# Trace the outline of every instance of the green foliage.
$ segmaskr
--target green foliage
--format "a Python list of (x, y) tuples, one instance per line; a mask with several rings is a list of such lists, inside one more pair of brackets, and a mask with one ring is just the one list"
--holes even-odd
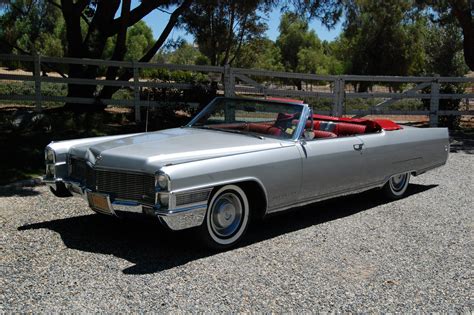
[(64, 20), (59, 9), (48, 1), (34, 0), (12, 0), (9, 4), (4, 6), (3, 13), (0, 17), (0, 51), (3, 53), (47, 53), (52, 56), (63, 56), (64, 52), (64, 45), (62, 40), (64, 37)]
[(344, 70), (344, 64), (332, 55), (332, 50), (331, 45), (326, 42), (321, 42), (314, 31), (309, 31), (308, 21), (293, 13), (287, 13), (282, 16), (279, 28), (280, 34), (276, 41), (276, 46), (280, 49), (282, 62), (286, 71), (294, 72), (313, 73), (322, 75), (333, 74), (342, 74)]
[(348, 14), (348, 18), (342, 40), (339, 42), (345, 46), (340, 48), (339, 53), (351, 62), (347, 70), (350, 74), (371, 75), (409, 75), (414, 74), (418, 71), (423, 60), (423, 41), (422, 24), (412, 8), (411, 1), (403, 0), (393, 0), (385, 1), (368, 0), (364, 1), (356, 1), (353, 8)]
[(321, 50), (312, 49), (308, 48), (304, 48), (299, 51), (297, 55), (299, 63), (298, 61), (297, 72), (306, 72), (318, 74), (323, 75), (335, 75), (342, 74), (344, 70), (343, 63), (338, 60), (333, 56), (324, 54)]
[(177, 49), (167, 54), (166, 61), (170, 63), (182, 65), (194, 65), (198, 64), (203, 65), (208, 64), (208, 58), (201, 53), (198, 48), (194, 47), (193, 45), (186, 42), (181, 42)]
[[(153, 34), (151, 28), (143, 21), (139, 21), (127, 30), (127, 37), (126, 52), (123, 60), (130, 61), (138, 61), (153, 44), (154, 42)], [(116, 43), (116, 36), (110, 37), (107, 41), (104, 49), (102, 58), (107, 59), (111, 59)]]
[[(0, 94), (9, 95), (35, 95), (35, 89), (34, 82), (30, 82), (26, 81), (22, 82), (16, 81), (18, 82), (12, 81), (14, 82), (3, 82), (0, 85)], [(41, 83), (41, 91), (43, 96), (66, 96), (67, 92), (67, 84), (47, 83)], [(57, 103), (45, 101), (43, 101), (43, 106), (47, 107), (52, 106), (57, 106)], [(31, 104), (31, 101), (15, 101), (15, 104), (27, 105)], [(13, 101), (0, 101), (2, 103), (11, 104)]]
[(188, 32), (193, 35), (202, 54), (208, 58), (211, 65), (217, 65), (232, 64), (235, 59), (239, 56), (242, 45), (249, 42), (253, 39), (261, 37), (266, 29), (266, 24), (262, 22), (262, 18), (257, 11), (268, 11), (270, 7), (270, 2), (258, 0), (246, 1), (226, 0), (222, 1), (214, 0), (208, 1), (197, 1), (193, 3), (190, 9), (183, 16), (181, 23)]
[(283, 65), (281, 62), (281, 56), (280, 51), (273, 41), (265, 38), (258, 38), (260, 39), (255, 39), (243, 45), (242, 46), (240, 55), (236, 58), (235, 67), (247, 68), (266, 69), (264, 70), (283, 71), (284, 69)]
[[(463, 54), (462, 33), (455, 23), (447, 23), (443, 25), (436, 23), (429, 23), (427, 26), (424, 47), (425, 56), (423, 69), (421, 73), (423, 75), (463, 76), (467, 73), (469, 69), (464, 61)], [(440, 93), (451, 94), (461, 94), (465, 92), (465, 86), (461, 84), (449, 84), (445, 83), (440, 85)], [(458, 110), (460, 105), (461, 100), (457, 99), (440, 99), (439, 104), (440, 110)], [(440, 119), (440, 125), (445, 126), (451, 129), (459, 128), (460, 116), (442, 116)], [(429, 109), (430, 104), (429, 100), (424, 100), (425, 109)], [(431, 89), (427, 88), (424, 92), (429, 93)]]
[(424, 38), (424, 61), (423, 68), (420, 74), (427, 75), (432, 75), (437, 74), (441, 76), (464, 76), (469, 70), (463, 59), (463, 54), (462, 33), (455, 23), (449, 23), (442, 25), (427, 22)]
[(276, 40), (276, 44), (281, 53), (283, 64), (286, 70), (293, 72), (297, 70), (299, 62), (298, 53), (303, 49), (320, 50), (322, 47), (321, 43), (314, 31), (309, 31), (308, 22), (297, 15), (293, 13), (287, 13), (282, 15), (279, 28), (280, 34)]
[(421, 9), (425, 10), (431, 21), (432, 21), (442, 27), (448, 24), (455, 25), (457, 29), (462, 30), (463, 36), (462, 40), (463, 48), (463, 57), (466, 64), (472, 72), (474, 69), (474, 2), (470, 0), (416, 0), (416, 5)]

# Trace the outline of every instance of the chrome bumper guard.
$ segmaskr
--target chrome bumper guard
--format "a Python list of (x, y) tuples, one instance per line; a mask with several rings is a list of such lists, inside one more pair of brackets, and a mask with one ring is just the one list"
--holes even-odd
[(172, 230), (181, 230), (194, 227), (199, 226), (204, 222), (207, 207), (207, 203), (198, 203), (183, 205), (178, 208), (166, 209), (160, 209), (159, 205), (155, 206), (145, 205), (135, 201), (117, 199), (113, 201), (107, 194), (107, 199), (110, 209), (109, 213), (93, 207), (90, 205), (88, 194), (92, 193), (91, 190), (83, 186), (78, 182), (56, 178), (43, 178), (43, 183), (57, 191), (58, 185), (64, 185), (72, 194), (80, 196), (87, 202), (93, 211), (105, 214), (118, 216), (116, 212), (123, 212), (150, 215), (158, 217), (158, 219)]

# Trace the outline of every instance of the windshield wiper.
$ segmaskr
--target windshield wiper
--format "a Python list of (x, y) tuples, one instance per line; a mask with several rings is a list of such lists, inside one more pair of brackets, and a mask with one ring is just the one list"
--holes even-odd
[(231, 133), (244, 135), (254, 137), (262, 140), (266, 138), (262, 136), (256, 134), (243, 132), (239, 130), (232, 129), (216, 128), (211, 127), (207, 126), (190, 126), (192, 127), (202, 129), (210, 130), (214, 130)]

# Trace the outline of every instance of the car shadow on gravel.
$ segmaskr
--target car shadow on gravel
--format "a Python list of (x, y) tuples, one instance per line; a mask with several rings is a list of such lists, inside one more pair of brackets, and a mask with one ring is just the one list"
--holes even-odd
[[(94, 214), (75, 217), (42, 222), (20, 226), (18, 230), (48, 229), (59, 233), (65, 245), (69, 248), (88, 252), (114, 255), (135, 264), (123, 270), (124, 274), (147, 274), (161, 271), (185, 264), (191, 261), (213, 255), (218, 252), (203, 248), (197, 240), (193, 230), (187, 230), (176, 232), (172, 232), (164, 228), (156, 221), (149, 218), (122, 220)], [(329, 200), (302, 207), (270, 217), (259, 224), (250, 228), (244, 242), (239, 247), (246, 246), (318, 224), (334, 220), (365, 211), (387, 202), (376, 190), (363, 193)], [(433, 188), (438, 185), (425, 185), (411, 184), (407, 191), (407, 197)]]
[(0, 187), (0, 198), (3, 197), (8, 197), (17, 196), (24, 197), (31, 196), (35, 196), (41, 194), (32, 187)]

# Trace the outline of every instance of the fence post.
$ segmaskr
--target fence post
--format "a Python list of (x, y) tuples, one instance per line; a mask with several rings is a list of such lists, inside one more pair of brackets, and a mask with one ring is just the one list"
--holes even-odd
[(431, 83), (431, 89), (430, 106), (430, 110), (429, 123), (430, 127), (436, 127), (438, 126), (438, 122), (439, 116), (438, 117), (439, 103), (439, 87), (440, 87), (438, 78), (435, 78)]
[(133, 72), (134, 92), (134, 99), (135, 117), (135, 121), (140, 123), (141, 119), (140, 96), (140, 92), (138, 84), (139, 82), (139, 73), (138, 68), (135, 62), (136, 61), (132, 61)]
[(33, 56), (34, 67), (34, 71), (33, 76), (34, 74), (35, 90), (35, 110), (39, 112), (42, 110), (42, 106), (41, 85), (41, 58), (39, 54), (35, 53)]
[(342, 116), (343, 114), (344, 102), (345, 83), (343, 78), (339, 77), (338, 78), (334, 80), (334, 102), (332, 108), (332, 113), (330, 113), (334, 116)]
[(235, 96), (235, 78), (231, 68), (229, 64), (224, 65), (224, 95), (227, 97), (231, 97)]

